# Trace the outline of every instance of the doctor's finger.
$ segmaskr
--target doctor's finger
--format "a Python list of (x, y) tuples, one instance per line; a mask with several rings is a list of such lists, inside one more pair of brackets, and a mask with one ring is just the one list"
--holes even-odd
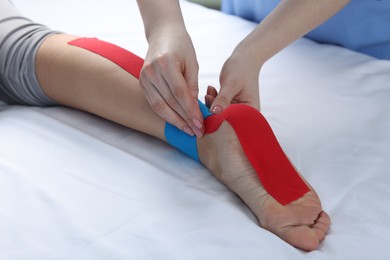
[[(196, 90), (192, 87), (192, 90), (189, 86), (187, 82), (180, 71), (176, 69), (172, 69), (169, 73), (164, 74), (164, 77), (167, 83), (172, 94), (177, 101), (180, 105), (186, 115), (188, 119), (191, 123), (190, 125), (195, 127), (198, 131), (197, 136), (200, 137), (203, 135), (204, 128), (203, 127), (203, 117), (200, 110), (198, 104), (197, 97), (192, 96), (195, 91), (197, 96), (197, 88)], [(196, 83), (196, 89), (197, 85)]]
[(173, 110), (160, 93), (152, 83), (148, 81), (143, 81), (142, 88), (144, 90), (144, 94), (147, 100), (153, 111), (161, 117), (165, 121), (175, 126), (190, 135), (194, 135), (194, 132), (184, 119), (177, 113)]

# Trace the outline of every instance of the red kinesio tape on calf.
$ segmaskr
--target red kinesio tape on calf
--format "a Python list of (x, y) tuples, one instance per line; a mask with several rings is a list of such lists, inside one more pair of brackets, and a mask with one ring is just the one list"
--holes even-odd
[(220, 114), (208, 117), (205, 121), (205, 133), (211, 133), (216, 131), (225, 119), (233, 128), (248, 159), (256, 171), (261, 182), (267, 192), (283, 206), (301, 197), (309, 191), (308, 187), (296, 171), (283, 151), (267, 121), (260, 112), (253, 108), (242, 104), (232, 104)]
[(106, 58), (110, 60), (115, 63), (121, 67), (126, 71), (134, 76), (134, 77), (139, 78), (141, 69), (143, 68), (144, 60), (138, 56), (116, 45), (112, 44), (108, 42), (102, 41), (96, 38), (78, 38), (67, 43), (90, 51)]
[[(281, 204), (285, 205), (303, 196), (309, 189), (294, 168), (284, 153), (266, 119), (255, 109), (242, 104), (238, 104), (230, 106), (220, 114), (210, 116), (205, 119), (205, 133), (211, 133), (217, 131), (224, 120), (228, 121), (233, 128), (249, 161), (255, 169), (262, 184), (267, 192)], [(137, 78), (139, 78), (141, 70), (143, 66), (144, 60), (132, 53), (120, 47), (110, 43), (102, 41), (96, 38), (80, 38), (69, 42), (70, 45), (77, 46), (95, 53), (112, 61)]]

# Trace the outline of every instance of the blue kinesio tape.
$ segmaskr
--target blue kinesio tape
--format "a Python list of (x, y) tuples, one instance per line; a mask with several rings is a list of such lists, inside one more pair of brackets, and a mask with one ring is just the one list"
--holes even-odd
[(205, 119), (210, 116), (213, 114), (209, 111), (209, 108), (200, 101), (198, 100), (199, 107), (203, 117)]
[[(196, 136), (191, 136), (174, 126), (166, 122), (165, 129), (165, 137), (168, 143), (179, 150), (186, 154), (195, 160), (199, 162), (198, 150), (197, 149)], [(207, 107), (202, 102), (198, 100), (199, 106), (204, 119), (208, 117), (208, 116), (212, 115)]]

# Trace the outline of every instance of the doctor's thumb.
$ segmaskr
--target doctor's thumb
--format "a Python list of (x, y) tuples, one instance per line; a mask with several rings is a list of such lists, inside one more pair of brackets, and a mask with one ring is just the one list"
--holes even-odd
[(211, 113), (215, 114), (219, 114), (220, 113), (229, 106), (233, 98), (233, 95), (232, 97), (221, 88), (220, 92), (218, 94), (211, 105), (210, 109)]

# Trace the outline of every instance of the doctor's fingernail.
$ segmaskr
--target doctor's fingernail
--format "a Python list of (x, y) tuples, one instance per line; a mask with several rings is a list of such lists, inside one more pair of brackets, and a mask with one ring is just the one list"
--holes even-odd
[(197, 128), (193, 128), (193, 130), (195, 133), (195, 135), (199, 138), (203, 136), (203, 133), (201, 132), (202, 131)]
[(192, 120), (195, 126), (199, 129), (203, 128), (202, 127), (202, 124), (201, 123), (198, 119), (194, 118), (192, 119), (194, 120)]
[(218, 114), (222, 112), (222, 108), (219, 106), (214, 106), (211, 111), (213, 114)]
[(194, 132), (193, 131), (190, 127), (186, 126), (183, 128), (183, 130), (184, 132), (191, 136), (194, 136)]

